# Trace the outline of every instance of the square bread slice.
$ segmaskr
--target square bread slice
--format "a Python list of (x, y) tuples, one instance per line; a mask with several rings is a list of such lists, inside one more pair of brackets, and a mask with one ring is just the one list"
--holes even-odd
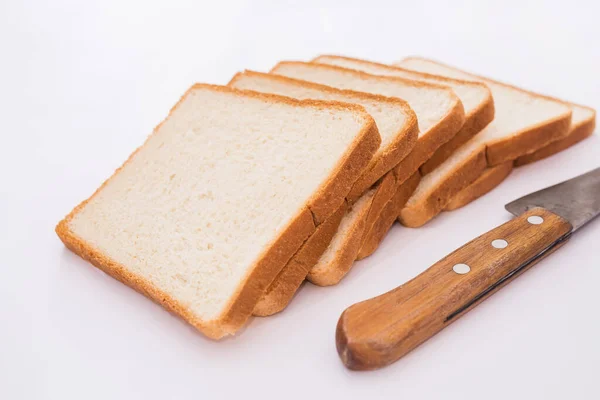
[[(395, 166), (414, 148), (418, 134), (418, 126), (415, 114), (405, 101), (398, 99), (345, 90), (340, 90), (322, 85), (277, 75), (250, 71), (245, 71), (234, 76), (228, 86), (241, 89), (286, 96), (298, 99), (309, 99), (341, 101), (361, 105), (375, 119), (382, 141), (380, 147), (362, 176), (356, 181), (347, 197), (351, 204), (385, 174)], [(261, 316), (271, 315), (284, 309), (304, 280), (311, 266), (315, 264), (326, 248), (335, 233), (335, 228), (340, 222), (328, 221), (327, 226), (317, 230), (313, 236), (289, 262), (276, 277), (257, 304), (254, 314)], [(378, 184), (373, 205), (384, 204), (392, 197), (396, 178), (390, 173), (382, 185)], [(369, 227), (374, 221), (373, 217), (365, 222)], [(368, 215), (374, 215), (376, 206)]]
[(368, 74), (364, 72), (330, 65), (300, 62), (286, 61), (279, 63), (272, 69), (271, 73), (339, 88), (403, 99), (409, 104), (416, 114), (420, 130), (417, 144), (411, 153), (395, 167), (395, 174), (400, 184), (409, 178), (423, 164), (427, 161), (440, 146), (447, 142), (459, 132), (465, 121), (465, 113), (462, 103), (453, 90), (448, 87), (426, 82), (396, 77), (387, 77)]
[[(519, 157), (536, 151), (557, 140), (564, 138), (569, 132), (572, 111), (568, 104), (560, 100), (534, 93), (490, 79), (470, 74), (434, 61), (412, 57), (397, 63), (401, 67), (422, 72), (455, 78), (483, 82), (491, 89), (495, 104), (495, 119), (448, 159), (422, 180), (417, 189), (399, 216), (400, 222), (409, 227), (420, 227), (439, 213), (452, 198), (482, 174), (487, 166), (495, 166), (514, 160)], [(480, 160), (482, 150), (486, 162), (482, 164)], [(473, 166), (470, 171), (465, 168), (469, 165)]]
[(74, 209), (55, 229), (66, 246), (102, 270), (142, 293), (185, 320), (209, 337), (217, 339), (239, 330), (251, 314), (258, 300), (272, 280), (320, 223), (334, 214), (379, 147), (380, 138), (372, 117), (360, 106), (334, 102), (300, 101), (278, 96), (247, 92), (220, 86), (196, 84), (187, 92), (145, 142), (92, 196)]
[(429, 173), (444, 161), (457, 149), (490, 123), (494, 117), (494, 103), (490, 90), (485, 83), (461, 80), (413, 71), (399, 67), (354, 58), (332, 55), (320, 55), (310, 62), (332, 65), (350, 69), (359, 70), (373, 75), (392, 76), (432, 83), (450, 87), (460, 99), (463, 105), (465, 114), (465, 123), (457, 134), (447, 142), (438, 148), (432, 156), (420, 168), (422, 176)]
[(227, 86), (235, 88), (279, 95), (302, 100), (308, 99), (343, 102), (362, 105), (376, 122), (381, 139), (381, 145), (371, 161), (365, 172), (354, 184), (348, 196), (348, 201), (353, 202), (410, 153), (415, 146), (419, 130), (415, 113), (405, 101), (398, 99), (347, 90), (341, 90), (315, 83), (272, 74), (262, 73), (247, 70), (235, 75)]
[[(521, 166), (548, 157), (561, 151), (579, 142), (588, 137), (593, 133), (595, 126), (595, 111), (587, 107), (571, 103), (569, 103), (573, 111), (569, 133), (565, 138), (556, 141), (530, 154), (517, 158), (514, 162), (514, 166)], [(464, 206), (487, 193), (496, 187), (506, 179), (512, 170), (513, 162), (509, 162), (493, 167), (488, 167), (481, 176), (451, 199), (451, 200), (445, 207), (445, 211), (450, 211)]]

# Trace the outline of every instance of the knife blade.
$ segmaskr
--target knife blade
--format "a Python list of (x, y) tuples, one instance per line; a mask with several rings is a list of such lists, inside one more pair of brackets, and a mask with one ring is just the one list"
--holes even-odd
[(504, 206), (516, 218), (476, 238), (453, 252), (410, 281), (384, 294), (348, 307), (341, 315), (336, 328), (336, 346), (342, 362), (349, 368), (355, 370), (367, 370), (380, 368), (394, 362), (459, 318), (486, 298), (566, 243), (573, 233), (600, 214), (600, 167), (580, 176), (527, 195)]

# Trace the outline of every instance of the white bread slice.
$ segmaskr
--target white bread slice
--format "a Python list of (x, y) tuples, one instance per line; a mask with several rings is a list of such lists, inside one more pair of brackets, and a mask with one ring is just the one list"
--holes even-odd
[(332, 55), (320, 55), (310, 62), (332, 65), (350, 69), (359, 70), (373, 75), (392, 76), (438, 84), (452, 88), (463, 104), (466, 118), (464, 124), (458, 133), (446, 143), (442, 145), (420, 169), (422, 175), (429, 173), (444, 161), (457, 149), (485, 127), (494, 117), (494, 103), (490, 90), (485, 83), (461, 80), (413, 71), (396, 66), (387, 65), (359, 59)]
[(410, 177), (424, 162), (428, 160), (439, 147), (455, 136), (465, 122), (465, 117), (463, 105), (452, 89), (432, 83), (396, 77), (385, 77), (372, 75), (359, 71), (323, 64), (286, 61), (279, 63), (272, 69), (271, 73), (331, 86), (341, 89), (346, 89), (397, 98), (405, 100), (415, 112), (420, 130), (417, 144), (411, 153), (394, 168), (394, 173), (400, 184)]
[(473, 182), (463, 189), (448, 202), (443, 210), (447, 211), (451, 211), (462, 207), (466, 205), (489, 192), (505, 180), (512, 171), (513, 167), (513, 162), (509, 161), (493, 167), (486, 168), (482, 174)]
[[(566, 102), (530, 92), (486, 78), (479, 77), (436, 62), (419, 58), (408, 58), (397, 64), (405, 68), (460, 79), (469, 79), (486, 83), (492, 91), (495, 104), (495, 119), (485, 128), (457, 151), (456, 155), (451, 157), (422, 180), (419, 186), (399, 216), (400, 221), (406, 226), (415, 227), (421, 226), (439, 213), (452, 198), (482, 174), (487, 166), (496, 166), (533, 152), (568, 134), (571, 118), (571, 110)], [(474, 161), (480, 158), (483, 149), (487, 165)], [(477, 165), (469, 172), (464, 167), (470, 164)]]
[[(595, 127), (595, 111), (590, 108), (571, 103), (569, 104), (573, 110), (570, 129), (568, 135), (564, 138), (554, 142), (530, 154), (517, 158), (514, 162), (514, 166), (521, 166), (548, 157), (573, 145), (588, 137), (592, 134)], [(488, 167), (481, 176), (451, 199), (451, 201), (446, 205), (445, 210), (450, 211), (462, 207), (487, 193), (504, 181), (512, 170), (513, 162), (509, 162), (493, 167)]]
[(481, 132), (481, 141), (486, 143), (486, 156), (490, 166), (498, 165), (535, 151), (552, 142), (567, 136), (570, 124), (571, 109), (567, 103), (561, 100), (535, 93), (488, 78), (475, 75), (434, 61), (416, 57), (409, 57), (395, 64), (407, 69), (459, 79), (483, 82), (491, 89), (495, 104), (495, 120)]
[[(334, 100), (362, 105), (375, 121), (382, 139), (380, 147), (365, 172), (355, 183), (351, 192), (362, 193), (369, 189), (384, 174), (399, 163), (414, 147), (419, 132), (415, 114), (405, 102), (398, 99), (339, 89), (277, 75), (248, 71), (234, 75), (228, 86), (235, 88), (292, 97), (298, 99)], [(254, 311), (254, 315), (267, 316), (282, 311), (287, 305), (304, 280), (310, 267), (316, 263), (335, 233), (339, 221), (328, 221), (327, 226), (320, 229), (305, 244), (280, 272), (265, 292)], [(377, 188), (372, 208), (369, 212), (370, 217), (364, 222), (368, 228), (374, 223), (376, 214), (392, 196), (395, 183), (394, 175), (390, 173)], [(348, 198), (351, 204), (357, 198)]]
[(573, 111), (570, 129), (568, 134), (565, 138), (557, 140), (534, 152), (517, 158), (514, 164), (516, 166), (520, 166), (543, 159), (566, 149), (590, 136), (594, 131), (596, 124), (596, 113), (594, 109), (573, 103), (568, 103)]
[(290, 97), (301, 100), (308, 99), (344, 102), (361, 105), (374, 119), (381, 137), (381, 145), (363, 175), (356, 181), (351, 190), (348, 201), (352, 202), (365, 192), (386, 173), (398, 164), (415, 146), (418, 135), (418, 125), (415, 113), (405, 101), (398, 99), (347, 90), (340, 90), (323, 85), (276, 75), (251, 71), (247, 70), (234, 76), (227, 86), (247, 90), (251, 90), (263, 93), (270, 93)]
[(147, 296), (184, 319), (212, 339), (234, 333), (243, 326), (266, 287), (315, 229), (315, 225), (325, 220), (338, 209), (352, 185), (370, 161), (380, 144), (380, 138), (373, 120), (360, 106), (332, 102), (298, 101), (283, 97), (246, 92), (219, 86), (197, 84), (187, 92), (145, 142), (90, 198), (79, 205), (57, 226), (57, 233), (66, 246), (101, 269)]

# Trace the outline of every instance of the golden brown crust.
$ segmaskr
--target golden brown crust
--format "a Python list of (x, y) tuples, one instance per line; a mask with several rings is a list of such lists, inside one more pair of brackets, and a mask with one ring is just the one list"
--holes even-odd
[(513, 162), (509, 161), (494, 167), (489, 167), (473, 182), (462, 190), (447, 203), (444, 209), (446, 211), (451, 211), (457, 209), (466, 205), (489, 192), (505, 180), (511, 172), (513, 167)]
[(388, 146), (381, 158), (381, 161), (367, 172), (362, 175), (355, 183), (346, 197), (351, 203), (355, 201), (364, 193), (380, 178), (387, 172), (391, 170), (410, 154), (415, 147), (418, 139), (419, 129), (416, 116), (410, 108), (411, 116), (408, 123), (404, 128), (402, 132), (397, 135), (395, 140)]
[(372, 157), (379, 147), (381, 140), (377, 127), (373, 119), (369, 116), (371, 122), (355, 142), (354, 146), (349, 149), (340, 161), (328, 181), (315, 195), (314, 200), (311, 201), (310, 209), (313, 214), (317, 225), (322, 223), (328, 217), (341, 205), (354, 183), (368, 165)]
[(595, 128), (595, 110), (593, 116), (589, 119), (582, 122), (572, 127), (570, 132), (565, 138), (557, 140), (534, 152), (517, 158), (514, 163), (516, 167), (525, 165), (548, 157), (568, 148), (590, 136), (593, 132)]
[(357, 179), (346, 197), (351, 203), (355, 201), (380, 179), (385, 173), (389, 171), (410, 153), (417, 143), (419, 129), (416, 115), (407, 102), (401, 99), (368, 93), (339, 89), (316, 83), (274, 74), (267, 74), (254, 71), (246, 70), (242, 72), (238, 72), (227, 85), (232, 86), (244, 76), (263, 78), (267, 77), (272, 80), (313, 89), (336, 95), (342, 95), (364, 101), (373, 101), (391, 104), (401, 107), (406, 115), (406, 124), (394, 135), (394, 139), (377, 159), (373, 159), (365, 172)]
[(370, 231), (377, 220), (379, 215), (385, 206), (393, 197), (398, 187), (393, 173), (388, 172), (378, 183), (365, 220), (365, 228), (361, 242), (364, 240), (364, 236)]
[(509, 137), (494, 141), (486, 142), (486, 154), (488, 166), (495, 166), (515, 159), (530, 152), (541, 148), (556, 140), (564, 137), (568, 133), (571, 122), (571, 113), (540, 124), (534, 127), (524, 130)]
[(485, 151), (485, 147), (481, 146), (474, 151), (454, 169), (453, 174), (439, 184), (420, 201), (414, 204), (409, 204), (401, 210), (398, 219), (404, 226), (411, 227), (419, 227), (423, 225), (441, 212), (448, 201), (477, 178), (486, 167)]
[[(209, 337), (218, 339), (226, 335), (235, 333), (247, 320), (260, 296), (276, 275), (302, 244), (315, 230), (313, 214), (308, 208), (299, 211), (282, 233), (264, 253), (261, 258), (249, 272), (220, 317), (211, 321), (204, 321), (197, 317), (187, 308), (145, 279), (128, 271), (126, 267), (115, 262), (77, 236), (70, 230), (69, 223), (78, 212), (110, 181), (111, 177), (104, 182), (91, 197), (80, 204), (58, 224), (55, 231), (68, 248), (100, 269), (153, 300), (170, 311), (178, 315)], [(352, 150), (347, 153), (332, 175), (338, 179), (342, 179), (346, 183), (334, 184), (330, 180), (320, 192), (323, 196), (327, 190), (336, 192), (342, 201), (354, 178), (349, 177), (359, 165), (367, 164), (362, 160), (370, 158), (379, 145), (379, 137), (373, 121), (363, 108), (345, 103), (312, 101), (312, 100), (299, 101), (279, 96), (254, 93), (214, 85), (196, 84), (189, 89), (171, 110), (167, 118), (157, 126), (147, 140), (156, 133), (173, 112), (193, 90), (209, 90), (232, 93), (248, 97), (258, 98), (266, 101), (290, 104), (295, 106), (350, 110), (361, 114), (365, 120), (363, 131), (358, 135)], [(319, 211), (319, 215), (324, 218), (335, 210), (328, 211), (326, 206), (337, 203), (330, 192), (324, 201), (319, 195), (313, 197), (313, 207)], [(113, 177), (127, 164), (138, 151), (140, 147), (114, 172)], [(369, 158), (361, 153), (370, 153)]]
[(341, 246), (341, 250), (336, 253), (335, 258), (332, 262), (336, 268), (312, 268), (307, 275), (306, 279), (312, 283), (319, 286), (329, 286), (337, 284), (345, 275), (350, 269), (358, 253), (365, 228), (366, 218), (368, 211), (368, 206), (357, 218), (352, 226), (346, 234), (344, 242)]
[(315, 265), (328, 246), (336, 232), (341, 221), (347, 209), (347, 204), (345, 201), (324, 223), (318, 226), (313, 234), (307, 239), (299, 250), (294, 255), (269, 286), (253, 310), (253, 315), (258, 316), (269, 316), (279, 312), (285, 309), (305, 279), (311, 267)]
[(461, 102), (457, 101), (452, 109), (447, 113), (445, 117), (441, 120), (426, 133), (419, 138), (415, 147), (412, 152), (399, 163), (393, 170), (399, 184), (405, 181), (417, 171), (421, 165), (427, 161), (441, 145), (449, 140), (460, 130), (463, 125), (465, 120), (464, 109)]
[(390, 171), (378, 183), (372, 198), (369, 203), (352, 222), (352, 226), (348, 230), (343, 242), (336, 251), (334, 259), (328, 264), (326, 268), (311, 268), (306, 279), (319, 286), (328, 286), (338, 283), (352, 267), (353, 263), (356, 258), (361, 246), (366, 232), (371, 229), (372, 225), (377, 221), (377, 217), (383, 208), (393, 196), (397, 187), (394, 175)]
[(493, 99), (490, 94), (486, 101), (480, 105), (474, 113), (466, 116), (466, 122), (457, 134), (447, 142), (438, 148), (428, 161), (423, 164), (420, 169), (422, 175), (428, 174), (447, 159), (460, 147), (482, 130), (494, 119), (495, 109)]
[(415, 172), (411, 177), (398, 187), (396, 192), (393, 198), (387, 202), (385, 206), (380, 213), (377, 219), (365, 236), (356, 260), (360, 260), (373, 254), (385, 237), (402, 209), (417, 187), (421, 179), (420, 172)]

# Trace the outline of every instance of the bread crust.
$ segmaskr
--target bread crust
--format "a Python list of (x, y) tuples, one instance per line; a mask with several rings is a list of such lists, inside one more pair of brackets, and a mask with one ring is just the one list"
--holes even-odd
[(469, 140), (486, 126), (493, 120), (495, 113), (494, 101), (490, 90), (485, 83), (457, 79), (410, 70), (394, 65), (389, 65), (361, 59), (335, 55), (321, 55), (310, 61), (313, 63), (319, 63), (319, 59), (324, 58), (337, 58), (359, 63), (375, 66), (389, 70), (397, 70), (406, 71), (416, 75), (421, 76), (425, 79), (434, 79), (440, 81), (441, 86), (445, 82), (449, 84), (458, 84), (478, 86), (486, 89), (487, 95), (484, 101), (473, 111), (465, 116), (465, 121), (463, 127), (450, 139), (438, 148), (420, 168), (421, 175), (425, 175), (430, 172), (452, 155), (452, 153)]
[(439, 147), (442, 143), (446, 142), (455, 135), (458, 130), (463, 126), (465, 118), (462, 103), (458, 102), (446, 115), (445, 117), (429, 130), (427, 134), (418, 139), (417, 144), (411, 153), (400, 162), (393, 170), (399, 185), (401, 184), (412, 176), (414, 172), (419, 170), (419, 167), (429, 159)]
[(336, 251), (335, 256), (327, 265), (320, 265), (315, 262), (307, 275), (307, 279), (313, 283), (320, 286), (326, 286), (335, 284), (339, 282), (351, 268), (353, 263), (356, 258), (361, 246), (366, 232), (370, 231), (384, 207), (395, 194), (397, 187), (394, 175), (389, 171), (378, 183), (370, 203), (365, 208), (353, 221), (343, 242)]
[(495, 108), (491, 92), (489, 98), (476, 109), (471, 115), (467, 115), (465, 124), (455, 136), (438, 148), (428, 161), (425, 162), (420, 168), (421, 175), (425, 175), (433, 171), (436, 167), (440, 165), (454, 153), (459, 148), (487, 126), (494, 118), (495, 114)]
[[(571, 113), (554, 119), (538, 125), (529, 129), (523, 130), (508, 138), (501, 139), (494, 141), (486, 142), (486, 154), (488, 166), (492, 167), (509, 161), (513, 161), (519, 157), (542, 148), (552, 142), (565, 137), (565, 133), (568, 133), (571, 122)], [(530, 152), (524, 149), (532, 149)]]
[(69, 225), (74, 216), (93, 198), (103, 189), (106, 184), (128, 164), (143, 145), (132, 153), (122, 166), (96, 190), (92, 196), (80, 204), (57, 225), (56, 232), (65, 245), (71, 250), (100, 269), (161, 305), (169, 311), (179, 316), (210, 338), (219, 339), (240, 329), (248, 319), (261, 295), (276, 275), (304, 242), (315, 230), (315, 220), (327, 218), (344, 201), (344, 197), (354, 180), (351, 176), (357, 170), (362, 170), (379, 145), (380, 139), (374, 122), (362, 107), (336, 102), (324, 102), (309, 100), (299, 101), (279, 96), (242, 91), (221, 86), (202, 84), (195, 84), (186, 92), (170, 111), (168, 116), (153, 131), (147, 140), (158, 131), (162, 125), (193, 90), (209, 90), (223, 92), (296, 106), (348, 110), (361, 115), (365, 122), (354, 143), (338, 163), (330, 177), (309, 201), (306, 207), (298, 211), (281, 233), (263, 253), (244, 278), (219, 317), (209, 321), (202, 320), (191, 312), (188, 308), (144, 278), (131, 272), (124, 266), (107, 257), (88, 243), (74, 234)]
[(319, 286), (328, 286), (336, 284), (342, 279), (351, 267), (360, 248), (362, 238), (364, 234), (369, 207), (365, 207), (357, 217), (345, 236), (339, 251), (337, 251), (333, 260), (322, 267), (318, 264), (312, 267), (307, 275), (306, 279), (312, 283)]
[[(384, 157), (382, 157), (382, 161), (361, 176), (354, 184), (347, 196), (348, 201), (353, 203), (382, 177), (386, 172), (391, 170), (411, 153), (417, 143), (419, 130), (416, 116), (411, 108), (412, 117), (402, 133), (397, 136), (384, 153)], [(408, 140), (399, 141), (399, 137), (406, 137)]]
[(421, 179), (420, 172), (415, 172), (411, 177), (398, 187), (396, 192), (393, 198), (387, 202), (369, 231), (365, 234), (361, 248), (357, 256), (358, 261), (373, 254), (385, 237), (402, 209), (417, 187)]
[(485, 148), (483, 145), (478, 147), (464, 160), (456, 167), (451, 175), (433, 188), (419, 201), (414, 204), (407, 204), (401, 211), (398, 218), (403, 225), (409, 227), (420, 227), (442, 211), (449, 200), (477, 178), (483, 172), (487, 165), (485, 157)]
[(489, 167), (473, 182), (462, 190), (447, 203), (444, 209), (446, 211), (451, 211), (462, 207), (466, 205), (489, 192), (505, 180), (511, 172), (513, 167), (513, 163), (509, 161), (493, 167)]
[(569, 134), (565, 138), (557, 140), (534, 152), (517, 158), (514, 163), (515, 168), (516, 167), (522, 166), (548, 157), (568, 148), (590, 136), (594, 131), (596, 125), (595, 114), (595, 110), (579, 105), (579, 107), (587, 108), (594, 113), (590, 118), (579, 123), (571, 127)]
[(347, 202), (344, 202), (325, 222), (318, 226), (313, 234), (308, 238), (271, 283), (254, 308), (253, 315), (258, 316), (269, 316), (279, 312), (286, 308), (305, 279), (308, 272), (312, 266), (317, 263), (322, 254), (324, 253), (336, 232), (341, 221), (347, 209)]

